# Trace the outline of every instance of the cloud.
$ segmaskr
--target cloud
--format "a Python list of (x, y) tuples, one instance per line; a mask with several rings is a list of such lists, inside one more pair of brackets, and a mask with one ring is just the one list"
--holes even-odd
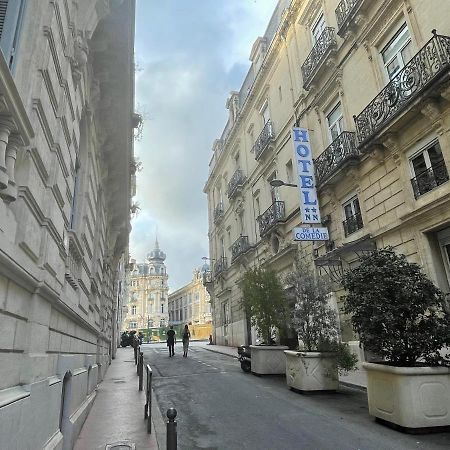
[(192, 270), (202, 264), (201, 256), (208, 256), (207, 223), (207, 200), (202, 191), (208, 175), (208, 163), (211, 157), (212, 142), (221, 134), (227, 118), (225, 102), (230, 91), (239, 89), (249, 67), (248, 57), (255, 38), (263, 34), (276, 4), (276, 0), (174, 0), (156, 1), (138, 0), (136, 19), (136, 58), (139, 70), (136, 74), (136, 103), (145, 114), (143, 138), (135, 144), (135, 153), (143, 163), (143, 171), (138, 173), (136, 198), (141, 208), (139, 216), (134, 220), (130, 243), (130, 256), (141, 262), (152, 249), (157, 231), (161, 249), (167, 254), (166, 262), (171, 290), (177, 289), (191, 280)]

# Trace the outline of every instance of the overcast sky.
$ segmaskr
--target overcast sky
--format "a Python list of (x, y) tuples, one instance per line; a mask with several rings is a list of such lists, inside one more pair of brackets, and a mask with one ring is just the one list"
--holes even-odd
[(130, 247), (131, 257), (141, 263), (153, 248), (157, 232), (160, 247), (167, 255), (166, 262), (171, 292), (191, 281), (193, 269), (202, 265), (202, 256), (208, 256), (207, 200), (203, 190), (208, 174), (208, 165), (213, 141), (220, 136), (227, 119), (226, 100), (231, 90), (239, 90), (250, 65), (249, 58), (252, 45), (258, 36), (263, 35), (277, 2), (276, 0), (137, 0), (135, 50), (137, 67), (136, 78), (136, 109), (145, 116), (143, 138), (135, 144), (135, 154), (142, 161), (143, 169), (137, 176), (137, 200), (141, 209), (137, 218), (133, 219)]

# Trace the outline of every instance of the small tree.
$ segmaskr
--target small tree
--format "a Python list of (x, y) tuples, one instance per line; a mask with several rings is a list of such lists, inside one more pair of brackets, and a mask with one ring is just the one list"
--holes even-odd
[(346, 273), (343, 279), (343, 285), (348, 291), (343, 311), (351, 315), (351, 322), (366, 350), (372, 351), (396, 365), (403, 366), (415, 366), (420, 359), (431, 365), (441, 364), (445, 362), (438, 351), (450, 344), (450, 316), (444, 309), (444, 295), (422, 272), (418, 265), (408, 262), (404, 255), (394, 253), (391, 248), (376, 250), (362, 259), (360, 266)]
[(295, 304), (291, 314), (292, 324), (304, 346), (306, 351), (320, 351), (323, 344), (338, 340), (338, 328), (336, 318), (336, 312), (329, 306), (327, 296), (331, 290), (328, 282), (322, 277), (315, 277), (313, 273), (303, 264), (298, 259), (295, 263), (295, 270), (291, 272), (286, 276), (285, 281), (290, 288), (289, 296)]
[(287, 306), (282, 286), (276, 274), (273, 270), (260, 268), (249, 269), (243, 276), (241, 287), (243, 296), (242, 299), (242, 305), (245, 310), (251, 317), (251, 323), (256, 329), (258, 333), (268, 345), (272, 342), (271, 335), (273, 328), (281, 329), (285, 326), (287, 315)]

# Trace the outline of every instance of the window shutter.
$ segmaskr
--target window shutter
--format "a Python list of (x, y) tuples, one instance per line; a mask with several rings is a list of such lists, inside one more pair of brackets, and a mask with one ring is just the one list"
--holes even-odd
[(1, 37), (4, 25), (6, 14), (8, 4), (8, 0), (0, 0), (0, 37)]

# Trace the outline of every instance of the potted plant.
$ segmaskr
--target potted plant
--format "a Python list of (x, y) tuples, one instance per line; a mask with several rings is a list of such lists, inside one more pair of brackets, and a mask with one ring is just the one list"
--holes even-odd
[(274, 270), (263, 268), (253, 268), (244, 273), (241, 283), (242, 297), (242, 305), (251, 319), (251, 324), (256, 330), (263, 342), (259, 345), (251, 345), (251, 365), (252, 373), (260, 375), (267, 374), (283, 374), (285, 370), (283, 351), (289, 347), (277, 345), (274, 339), (275, 331), (283, 328), (286, 324), (287, 312), (287, 306), (282, 286)]
[(357, 356), (351, 353), (347, 344), (339, 342), (339, 335), (336, 312), (329, 304), (328, 296), (331, 291), (330, 285), (324, 277), (316, 276), (303, 264), (298, 259), (295, 263), (295, 270), (289, 273), (284, 280), (289, 288), (289, 295), (293, 306), (291, 316), (292, 324), (298, 335), (299, 345), (298, 351), (285, 351), (286, 361), (286, 379), (289, 387), (300, 391), (337, 390), (339, 384), (339, 371), (347, 371), (356, 368)]
[(450, 370), (448, 356), (442, 356), (442, 349), (450, 344), (450, 315), (444, 308), (445, 301), (442, 292), (430, 281), (417, 264), (408, 262), (404, 255), (397, 254), (390, 248), (378, 250), (362, 258), (360, 266), (346, 273), (343, 279), (343, 286), (349, 291), (345, 301), (344, 311), (350, 315), (353, 328), (358, 333), (365, 349), (379, 356), (380, 362), (363, 363), (363, 367), (367, 370), (369, 413), (378, 418), (405, 428), (424, 428), (450, 425)]

